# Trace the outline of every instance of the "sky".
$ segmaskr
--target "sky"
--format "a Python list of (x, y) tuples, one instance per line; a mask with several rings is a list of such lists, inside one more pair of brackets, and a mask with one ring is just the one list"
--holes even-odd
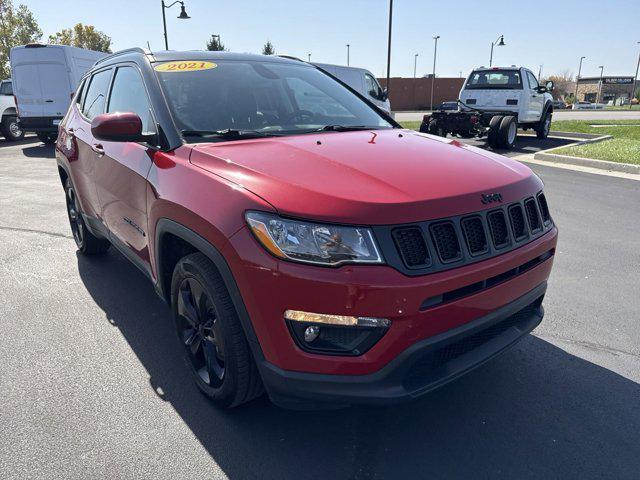
[[(394, 0), (391, 76), (413, 77), (415, 53), (418, 54), (417, 68), (418, 76), (433, 72), (434, 35), (439, 35), (436, 68), (436, 76), (466, 76), (473, 67), (488, 65), (491, 43), (503, 34), (506, 46), (494, 48), (494, 65), (524, 65), (537, 74), (542, 64), (542, 76), (567, 72), (576, 74), (580, 56), (585, 56), (581, 76), (598, 76), (602, 64), (606, 75), (634, 75), (640, 49), (640, 0), (592, 0), (518, 1), (496, 0), (472, 1)], [(305, 59), (310, 52), (312, 62), (347, 64), (347, 44), (350, 44), (350, 65), (367, 68), (379, 77), (386, 76), (389, 0), (184, 0), (187, 12), (192, 19), (178, 20), (179, 4), (166, 11), (169, 47), (176, 50), (203, 49), (211, 34), (220, 34), (224, 44), (230, 51), (259, 53), (267, 39), (273, 43), (277, 53), (293, 55)], [(80, 22), (93, 25), (112, 37), (112, 51), (150, 44), (152, 50), (164, 49), (161, 7), (160, 0), (13, 0), (27, 5), (35, 15), (46, 39), (51, 34)]]

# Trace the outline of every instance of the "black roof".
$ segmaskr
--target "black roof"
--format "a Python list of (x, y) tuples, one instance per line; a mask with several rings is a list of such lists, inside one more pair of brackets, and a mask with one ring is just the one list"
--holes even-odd
[(159, 62), (189, 60), (209, 60), (213, 61), (220, 60), (237, 60), (300, 64), (300, 61), (271, 55), (264, 55), (245, 53), (240, 53), (221, 51), (204, 51), (200, 50), (184, 51), (174, 51), (170, 50), (153, 52), (142, 48), (133, 48), (114, 53), (99, 60), (95, 65), (106, 65), (135, 57), (146, 56), (150, 62)]

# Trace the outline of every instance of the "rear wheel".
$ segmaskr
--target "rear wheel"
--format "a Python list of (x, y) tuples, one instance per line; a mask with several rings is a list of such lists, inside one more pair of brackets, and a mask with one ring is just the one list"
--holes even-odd
[(57, 133), (47, 133), (39, 132), (41, 133), (37, 133), (37, 136), (40, 141), (46, 144), (54, 144), (57, 139)]
[(0, 125), (0, 131), (7, 141), (16, 141), (22, 139), (24, 136), (24, 132), (21, 127), (17, 120), (17, 116), (11, 116), (7, 115), (2, 118)]
[(502, 148), (511, 149), (514, 145), (516, 140), (517, 134), (517, 124), (515, 116), (505, 116), (501, 121), (499, 129), (499, 146)]
[(491, 118), (489, 125), (489, 128), (487, 136), (487, 140), (490, 147), (494, 149), (500, 148), (499, 134), (499, 130), (501, 122), (502, 122), (503, 116), (499, 115), (496, 115)]
[(439, 123), (437, 120), (431, 120), (429, 124), (429, 133), (433, 135), (441, 136), (442, 137), (446, 137), (447, 133)]
[(540, 123), (536, 129), (536, 135), (538, 139), (544, 139), (548, 137), (552, 120), (552, 113), (547, 111), (540, 121)]
[(110, 241), (97, 237), (90, 232), (85, 225), (77, 195), (70, 178), (65, 181), (65, 192), (67, 211), (72, 233), (78, 249), (83, 255), (94, 255), (106, 252), (110, 246)]
[(262, 394), (263, 390), (261, 379), (236, 311), (222, 278), (213, 263), (202, 253), (194, 253), (182, 258), (175, 267), (172, 280), (172, 306), (178, 339), (184, 350), (185, 358), (192, 376), (200, 390), (220, 407), (231, 408), (251, 400)]

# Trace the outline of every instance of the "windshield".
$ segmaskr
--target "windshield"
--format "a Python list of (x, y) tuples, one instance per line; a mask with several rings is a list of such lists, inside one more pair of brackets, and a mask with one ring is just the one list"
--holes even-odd
[[(215, 136), (230, 131), (252, 133), (256, 135), (282, 135), (304, 133), (321, 130), (339, 130), (351, 127), (393, 128), (376, 110), (333, 79), (316, 69), (305, 64), (290, 64), (254, 61), (218, 60), (214, 62), (168, 62), (153, 65), (178, 128), (187, 140), (198, 141), (210, 134), (210, 140), (215, 141)], [(186, 63), (190, 68), (180, 69)], [(225, 140), (233, 137), (224, 134)]]
[(465, 87), (467, 89), (522, 89), (522, 83), (520, 73), (518, 70), (483, 70), (481, 71), (474, 71), (470, 76)]

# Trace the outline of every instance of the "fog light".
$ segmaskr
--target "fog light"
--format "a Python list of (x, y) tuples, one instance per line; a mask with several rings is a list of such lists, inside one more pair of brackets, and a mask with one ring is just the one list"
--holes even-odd
[(305, 329), (304, 334), (304, 338), (305, 342), (310, 343), (314, 341), (318, 336), (320, 333), (320, 328), (317, 326), (309, 326)]
[(389, 319), (372, 317), (361, 317), (338, 315), (323, 314), (292, 310), (288, 310), (284, 312), (287, 320), (310, 323), (314, 323), (341, 326), (376, 327), (388, 328), (392, 322)]
[(373, 317), (362, 317), (339, 315), (323, 314), (292, 310), (286, 310), (284, 317), (288, 328), (297, 345), (306, 352), (333, 355), (346, 355), (355, 356), (363, 354), (384, 336), (391, 324), (390, 319)]

